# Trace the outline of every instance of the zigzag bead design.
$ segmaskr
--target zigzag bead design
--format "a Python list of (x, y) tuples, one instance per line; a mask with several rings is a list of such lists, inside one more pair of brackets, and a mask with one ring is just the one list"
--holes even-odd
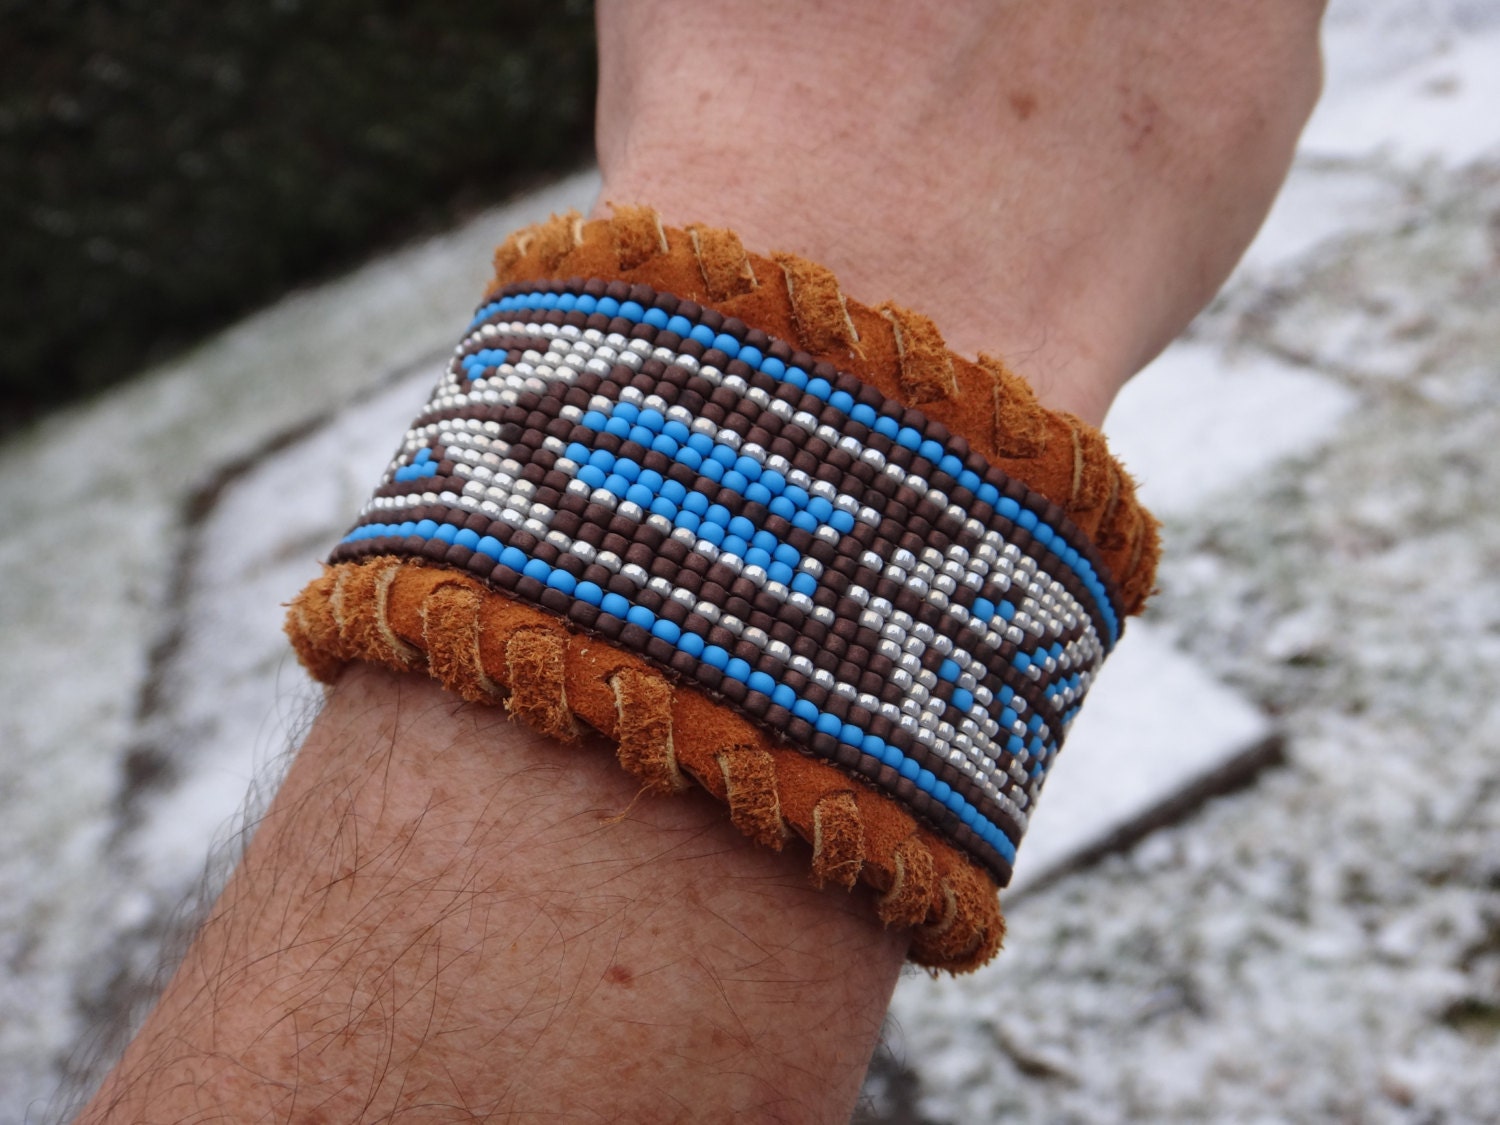
[(576, 281), (515, 286), (481, 308), (356, 525), (335, 550), (332, 561), (402, 553), (465, 567), (508, 595), (544, 607), (716, 694), (776, 735), (864, 777), (903, 802), (1007, 882), (1021, 835), (1064, 735), (1121, 625), (1119, 598), (1094, 548), (1056, 506), (986, 463), (963, 439), (855, 378), (693, 303), (622, 282)]

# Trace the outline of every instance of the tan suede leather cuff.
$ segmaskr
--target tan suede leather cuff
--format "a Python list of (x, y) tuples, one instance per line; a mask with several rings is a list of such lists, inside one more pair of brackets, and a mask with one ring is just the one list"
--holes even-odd
[[(732, 822), (755, 841), (778, 850), (793, 840), (810, 847), (812, 876), (818, 883), (872, 887), (882, 921), (914, 928), (911, 958), (928, 967), (964, 971), (986, 962), (999, 949), (1003, 928), (994, 876), (895, 800), (837, 766), (784, 743), (715, 696), (537, 606), (526, 605), (464, 570), (413, 558), (385, 555), (332, 565), (291, 604), (286, 629), (311, 674), (329, 684), (354, 660), (428, 673), (468, 700), (503, 705), (543, 733), (568, 741), (586, 724), (617, 744), (619, 760), (653, 792), (669, 793), (696, 783), (727, 804)], [(573, 214), (518, 232), (497, 250), (494, 294), (511, 282), (579, 277), (626, 281), (699, 303), (805, 351), (944, 424), (992, 464), (1054, 503), (1093, 542), (1121, 608), (1138, 613), (1151, 587), (1158, 548), (1156, 523), (1135, 500), (1134, 487), (1091, 426), (1041, 407), (1027, 384), (988, 356), (971, 363), (949, 352), (929, 318), (888, 304), (872, 309), (846, 298), (830, 271), (797, 257), (749, 255), (732, 232), (701, 227), (666, 229), (648, 208), (616, 208), (613, 219), (588, 222)]]

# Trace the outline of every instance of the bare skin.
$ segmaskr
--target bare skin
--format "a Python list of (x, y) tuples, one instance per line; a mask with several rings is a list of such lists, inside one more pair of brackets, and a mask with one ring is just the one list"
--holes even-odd
[[(158, 1006), (80, 1120), (86, 1122), (418, 1121), (846, 1121), (908, 943), (880, 926), (862, 895), (811, 889), (797, 846), (779, 854), (749, 846), (705, 796), (643, 797), (602, 746), (560, 746), (508, 722), (500, 711), (462, 705), (421, 678), (359, 669), (339, 684), (221, 899)], [(895, 299), (932, 315), (959, 351), (1001, 354), (1032, 381), (1044, 402), (1098, 422), (1119, 386), (1174, 335), (1222, 281), (1269, 207), (1318, 86), (1317, 0), (1273, 0), (1255, 5), (1146, 2), (819, 4), (607, 0), (601, 6), (600, 156), (607, 200), (652, 203), (669, 220), (731, 225), (751, 248), (794, 250), (832, 267), (855, 298)]]

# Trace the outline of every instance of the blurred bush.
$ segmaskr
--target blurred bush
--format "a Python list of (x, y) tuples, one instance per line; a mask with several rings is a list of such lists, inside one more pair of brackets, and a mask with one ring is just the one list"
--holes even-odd
[(0, 0), (0, 430), (59, 401), (109, 384), (300, 281), (325, 275), (374, 248), (419, 233), (585, 159), (591, 142), (594, 81), (592, 10), (590, 3), (513, 0), (219, 0)]

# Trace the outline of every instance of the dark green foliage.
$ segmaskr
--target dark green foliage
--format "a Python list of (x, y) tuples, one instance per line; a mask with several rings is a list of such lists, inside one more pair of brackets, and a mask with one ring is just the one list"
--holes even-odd
[(0, 428), (64, 398), (105, 385), (297, 282), (328, 273), (371, 248), (428, 229), (585, 157), (591, 137), (594, 66), (591, 4), (534, 0), (217, 0), (29, 0), (0, 2)]

